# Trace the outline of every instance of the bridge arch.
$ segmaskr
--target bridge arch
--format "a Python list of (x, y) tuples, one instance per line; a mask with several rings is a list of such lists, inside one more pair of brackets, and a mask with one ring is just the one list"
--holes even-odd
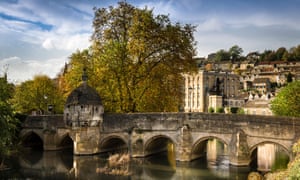
[(250, 154), (251, 156), (255, 155), (255, 151), (256, 152), (258, 147), (261, 145), (268, 144), (272, 144), (276, 145), (288, 155), (290, 160), (293, 158), (293, 154), (290, 150), (289, 152), (289, 148), (288, 148), (283, 144), (277, 142), (271, 141), (262, 141), (256, 144), (251, 147), (250, 148)]
[(69, 133), (65, 133), (67, 134), (62, 135), (58, 144), (56, 145), (61, 149), (72, 149), (74, 148), (74, 144), (73, 140), (70, 135)]
[(160, 135), (155, 135), (150, 137), (150, 138), (146, 140), (144, 147), (144, 152), (145, 156), (147, 156), (159, 153), (165, 151), (170, 150), (171, 147), (174, 151), (175, 147), (174, 146), (176, 145), (174, 140), (172, 140), (172, 138), (166, 135), (158, 134)]
[[(271, 141), (261, 141), (250, 148), (250, 152), (251, 162), (252, 166), (257, 166), (257, 168), (263, 171), (268, 170), (270, 170), (273, 165), (276, 164), (277, 159), (280, 158), (280, 163), (281, 167), (283, 165), (284, 166), (283, 162), (287, 163), (285, 165), (287, 165), (289, 161), (293, 158), (293, 155), (284, 145), (277, 142)], [(267, 157), (269, 158), (264, 158)]]
[(21, 134), (21, 141), (23, 146), (27, 148), (39, 149), (43, 149), (44, 144), (43, 135), (42, 133), (34, 130), (29, 131), (23, 132)]
[(286, 154), (288, 154), (290, 157), (290, 159), (292, 155), (290, 151), (288, 150), (291, 148), (285, 146), (287, 145), (283, 144), (282, 144), (278, 142), (267, 140), (269, 141), (261, 141), (257, 143), (251, 147), (250, 148), (250, 154), (252, 154), (258, 146), (265, 144), (274, 144), (282, 148), (282, 150), (284, 150)]
[(209, 140), (211, 140), (215, 139), (222, 143), (225, 147), (228, 147), (229, 143), (224, 139), (222, 137), (214, 136), (204, 136), (206, 137), (202, 137), (195, 141), (195, 142), (192, 146), (190, 156), (190, 160), (194, 160), (198, 158), (206, 156), (207, 146)]
[(116, 152), (114, 151), (128, 152), (128, 144), (126, 140), (122, 137), (118, 135), (111, 135), (106, 137), (100, 141), (100, 151), (103, 152)]

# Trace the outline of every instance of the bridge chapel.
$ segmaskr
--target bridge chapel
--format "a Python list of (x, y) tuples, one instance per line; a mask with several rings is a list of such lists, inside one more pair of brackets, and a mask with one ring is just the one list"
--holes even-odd
[(87, 78), (86, 70), (84, 70), (82, 77), (82, 84), (71, 92), (67, 99), (64, 109), (64, 121), (66, 125), (74, 127), (93, 126), (98, 126), (103, 120), (103, 116), (104, 110), (102, 102), (100, 97), (97, 91), (88, 85), (87, 82), (88, 76)]

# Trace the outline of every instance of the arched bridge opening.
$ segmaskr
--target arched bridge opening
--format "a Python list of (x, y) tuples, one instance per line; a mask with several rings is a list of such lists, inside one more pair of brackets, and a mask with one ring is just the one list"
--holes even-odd
[(107, 152), (116, 153), (127, 153), (128, 151), (128, 146), (125, 140), (118, 136), (110, 136), (106, 138), (100, 143), (100, 151), (103, 153), (109, 153)]
[(221, 164), (228, 167), (229, 163), (228, 150), (228, 146), (225, 141), (219, 138), (215, 137), (206, 137), (198, 140), (193, 146), (191, 152), (191, 160), (195, 160), (198, 159), (201, 161), (193, 161), (193, 163), (201, 162), (202, 161), (206, 161), (208, 167), (213, 167)]
[(73, 152), (74, 147), (74, 143), (70, 136), (67, 134), (66, 135), (62, 137), (60, 142), (58, 146), (59, 146), (60, 149), (69, 150), (71, 150)]
[(38, 134), (33, 131), (31, 131), (29, 132), (23, 136), (21, 142), (22, 142), (22, 146), (26, 148), (34, 149), (35, 150), (43, 150), (43, 144), (44, 144), (42, 139)]
[(74, 143), (69, 134), (65, 134), (61, 139), (60, 143), (58, 145), (59, 149), (61, 149), (60, 157), (59, 157), (62, 163), (66, 169), (71, 170), (73, 168), (74, 156), (73, 158), (74, 148)]
[(271, 142), (262, 142), (252, 147), (250, 151), (251, 159), (250, 165), (251, 167), (260, 171), (266, 172), (272, 170), (283, 169), (287, 168), (287, 166), (291, 158), (289, 153), (287, 149), (283, 146), (277, 143)]
[[(176, 166), (175, 148), (175, 144), (172, 140), (172, 139), (166, 136), (162, 135), (158, 135), (151, 138), (145, 143), (144, 150), (145, 156), (149, 156), (146, 158), (146, 162), (150, 162), (148, 163), (153, 164), (166, 168), (169, 172), (168, 176), (171, 180), (171, 178), (175, 172)], [(154, 173), (148, 170), (147, 173), (149, 176), (154, 177), (156, 173), (159, 173), (159, 170)]]
[(163, 152), (172, 151), (174, 151), (175, 145), (172, 140), (168, 137), (163, 135), (159, 135), (151, 138), (146, 142), (145, 147), (145, 156), (148, 156), (156, 154)]

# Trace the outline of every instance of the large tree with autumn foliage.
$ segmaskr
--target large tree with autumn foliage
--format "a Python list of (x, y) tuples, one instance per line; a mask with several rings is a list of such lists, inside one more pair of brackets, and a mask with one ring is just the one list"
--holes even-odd
[[(94, 31), (92, 38), (92, 45), (87, 55), (82, 52), (77, 52), (71, 56), (70, 68), (65, 77), (71, 77), (70, 73), (76, 69), (77, 55), (82, 55), (81, 60), (85, 60), (77, 67), (84, 65), (87, 69), (89, 77), (89, 84), (96, 88), (103, 99), (106, 111), (119, 112), (158, 111), (177, 111), (182, 99), (182, 78), (181, 74), (196, 68), (193, 58), (195, 54), (195, 42), (193, 37), (194, 27), (188, 24), (184, 25), (177, 23), (172, 23), (167, 15), (154, 15), (152, 10), (146, 8), (142, 9), (134, 7), (126, 2), (119, 2), (117, 6), (105, 8), (94, 9), (95, 15), (93, 23)], [(80, 77), (79, 73), (76, 77)]]
[(53, 107), (52, 111), (58, 113), (62, 113), (64, 103), (62, 94), (57, 87), (56, 83), (46, 75), (36, 75), (33, 80), (29, 80), (24, 82), (19, 85), (17, 85), (13, 99), (14, 107), (17, 112), (27, 114), (33, 111), (37, 111), (41, 113), (41, 114), (45, 114), (49, 113), (48, 109), (50, 105)]

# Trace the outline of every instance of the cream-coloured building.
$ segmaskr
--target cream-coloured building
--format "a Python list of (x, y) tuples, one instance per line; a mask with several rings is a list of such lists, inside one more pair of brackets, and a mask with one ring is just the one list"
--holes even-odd
[(208, 108), (211, 107), (215, 108), (219, 107), (223, 107), (227, 105), (227, 99), (237, 97), (239, 92), (240, 86), (239, 76), (228, 72), (220, 72), (199, 70), (197, 73), (191, 74), (184, 74), (185, 81), (184, 90), (185, 94), (184, 103), (184, 112), (208, 112)]
[(256, 94), (255, 96), (251, 95), (250, 94), (249, 99), (247, 102), (243, 107), (245, 114), (256, 115), (266, 115), (270, 116), (273, 115), (273, 114), (270, 108), (270, 103), (272, 99), (272, 96), (269, 94), (265, 94), (260, 97)]

